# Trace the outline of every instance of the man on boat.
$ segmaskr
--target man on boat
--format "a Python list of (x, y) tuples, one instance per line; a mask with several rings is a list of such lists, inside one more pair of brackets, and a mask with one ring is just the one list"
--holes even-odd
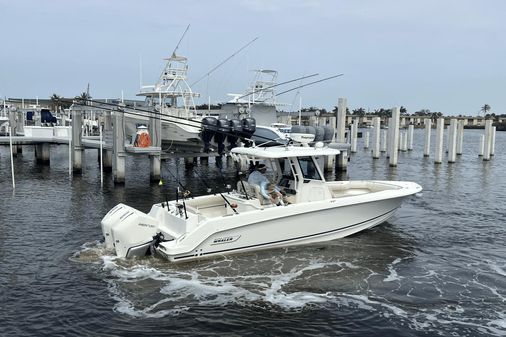
[(248, 178), (248, 183), (251, 185), (257, 185), (260, 189), (260, 193), (265, 200), (269, 200), (271, 203), (279, 205), (282, 203), (282, 194), (278, 186), (269, 182), (268, 178), (265, 175), (267, 169), (265, 164), (258, 164), (253, 172), (251, 172)]

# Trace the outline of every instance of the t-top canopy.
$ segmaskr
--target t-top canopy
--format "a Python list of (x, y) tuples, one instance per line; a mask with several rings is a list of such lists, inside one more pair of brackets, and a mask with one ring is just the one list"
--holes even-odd
[(280, 158), (298, 157), (311, 156), (315, 156), (338, 155), (340, 151), (336, 149), (332, 149), (327, 147), (312, 147), (290, 146), (277, 146), (275, 147), (237, 147), (232, 149), (231, 152), (235, 154), (239, 154), (257, 158), (275, 159)]

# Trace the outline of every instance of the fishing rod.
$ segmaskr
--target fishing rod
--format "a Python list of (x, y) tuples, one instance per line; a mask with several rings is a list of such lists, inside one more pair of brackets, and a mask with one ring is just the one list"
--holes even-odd
[[(192, 195), (191, 191), (190, 191), (183, 185), (182, 184), (178, 178), (168, 169), (167, 170), (176, 181), (177, 183), (184, 191), (185, 196), (187, 196)], [(193, 199), (193, 196), (192, 197)]]
[(243, 174), (242, 172), (238, 172), (238, 174), (239, 180), (243, 189), (246, 199), (247, 200), (249, 200), (250, 199), (247, 191), (244, 184), (243, 179), (242, 181)]
[(189, 85), (192, 87), (198, 83), (207, 76), (211, 75), (210, 74), (216, 70), (233, 57), (239, 53), (244, 49), (246, 48), (258, 39), (258, 37), (256, 37), (238, 50), (226, 59), (213, 68), (208, 72), (196, 81)]
[(230, 189), (230, 185), (228, 184), (226, 184), (226, 182), (222, 172), (222, 165), (221, 156), (219, 162), (217, 159), (216, 164), (217, 166), (219, 170), (218, 170), (222, 179), (223, 183), (223, 185), (227, 191), (228, 193)]
[[(223, 199), (229, 207), (233, 210), (235, 214), (238, 214), (237, 210), (232, 205), (226, 197), (220, 192), (218, 192)], [(199, 178), (204, 184), (208, 189), (212, 189), (209, 186), (199, 173), (197, 169), (192, 170), (196, 173)], [(220, 175), (222, 175), (221, 170), (220, 171)], [(216, 193), (213, 194), (216, 195)], [(220, 167), (219, 165), (218, 167)], [(223, 179), (223, 176), (222, 177)]]
[[(188, 219), (186, 207), (185, 200), (185, 194), (184, 192), (180, 195), (182, 195), (183, 202), (183, 206), (185, 217), (185, 219)], [(179, 174), (179, 167), (177, 164), (176, 169), (177, 181), (180, 185)], [(178, 204), (178, 197), (180, 192), (179, 190), (179, 186), (177, 186), (176, 191), (176, 204)], [(180, 214), (181, 216), (181, 208), (178, 206)]]
[(317, 73), (314, 74), (305, 76), (287, 81), (275, 84), (267, 87), (252, 91), (253, 92), (248, 93), (236, 98), (237, 100), (247, 96), (249, 96), (259, 92), (263, 91), (282, 85), (297, 81), (312, 77), (320, 75)]

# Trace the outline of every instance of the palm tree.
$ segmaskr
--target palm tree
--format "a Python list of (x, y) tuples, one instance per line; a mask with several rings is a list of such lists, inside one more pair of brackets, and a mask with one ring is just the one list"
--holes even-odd
[(89, 102), (92, 98), (89, 94), (88, 92), (83, 92), (78, 96), (76, 96), (77, 101), (78, 100), (81, 100), (85, 105), (89, 105)]
[(482, 107), (481, 106), (480, 112), (484, 112), (483, 113), (485, 116), (489, 110), (490, 111), (491, 108), (490, 105), (486, 104)]
[(52, 105), (53, 111), (57, 112), (59, 109), (61, 105), (61, 103), (62, 97), (54, 93), (50, 98)]

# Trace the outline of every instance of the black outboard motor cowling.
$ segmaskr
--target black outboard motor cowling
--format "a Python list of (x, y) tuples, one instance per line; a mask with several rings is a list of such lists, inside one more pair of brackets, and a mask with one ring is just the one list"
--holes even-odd
[(229, 120), (230, 133), (227, 136), (227, 140), (229, 144), (230, 144), (229, 149), (231, 149), (237, 146), (237, 142), (238, 138), (242, 132), (242, 125), (240, 120), (236, 119), (231, 119), (233, 120)]
[(246, 138), (251, 138), (251, 137), (254, 133), (256, 129), (256, 120), (253, 118), (250, 117), (242, 119), (241, 124), (242, 122), (242, 133), (241, 135)]
[(216, 118), (212, 117), (205, 117), (202, 121), (202, 131), (200, 135), (202, 140), (204, 143), (204, 152), (209, 152), (210, 144), (216, 132), (217, 128), (218, 121)]
[(218, 144), (218, 152), (220, 155), (224, 153), (225, 147), (224, 142), (227, 136), (230, 132), (230, 129), (229, 120), (222, 118), (221, 118), (217, 120), (217, 129), (215, 134), (214, 137), (215, 142)]
[[(252, 135), (255, 133), (256, 129), (256, 121), (254, 118), (248, 117), (241, 120), (242, 128), (241, 137), (249, 139), (251, 139)], [(247, 141), (244, 142), (249, 146), (253, 143)]]

